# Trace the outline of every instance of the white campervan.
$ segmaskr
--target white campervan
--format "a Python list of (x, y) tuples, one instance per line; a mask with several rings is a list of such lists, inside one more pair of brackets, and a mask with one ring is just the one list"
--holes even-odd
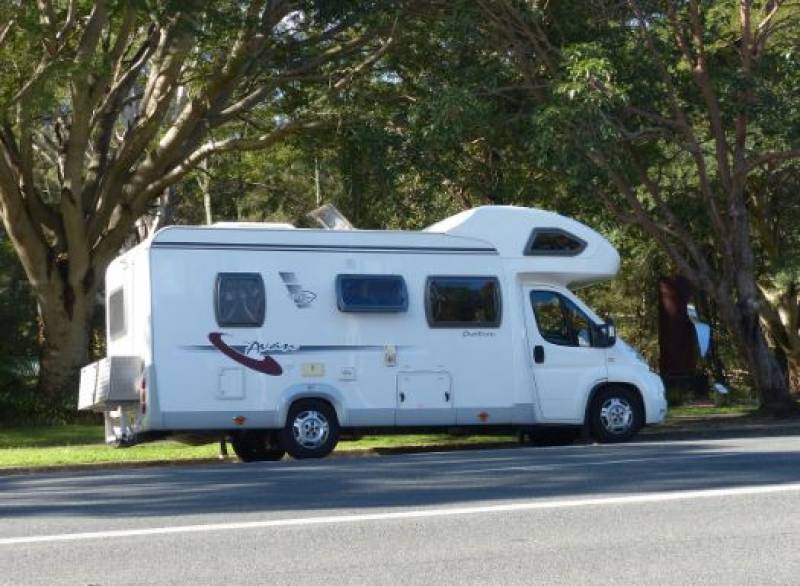
[(644, 425), (661, 422), (667, 414), (663, 383), (629, 346), (616, 339), (613, 326), (600, 319), (571, 292), (573, 288), (612, 278), (619, 269), (619, 255), (605, 238), (583, 224), (551, 212), (520, 207), (490, 206), (465, 211), (419, 232), (303, 229), (267, 224), (168, 227), (113, 261), (106, 274), (108, 357), (82, 370), (79, 407), (105, 411), (108, 442), (129, 443), (171, 434), (209, 434), (229, 437), (237, 454), (245, 460), (324, 456), (334, 448), (341, 431), (400, 431), (423, 428), (515, 429), (527, 434), (545, 426), (586, 426), (598, 441), (625, 441)]

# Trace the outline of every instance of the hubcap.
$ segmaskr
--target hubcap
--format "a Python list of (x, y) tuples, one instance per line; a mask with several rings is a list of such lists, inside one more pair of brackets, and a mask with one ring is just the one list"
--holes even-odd
[(330, 426), (326, 417), (318, 411), (312, 410), (308, 410), (298, 413), (293, 422), (293, 432), (295, 441), (300, 445), (306, 448), (314, 449), (319, 447), (325, 443), (330, 433)]
[(601, 423), (607, 432), (614, 434), (622, 434), (628, 431), (631, 427), (633, 423), (633, 409), (631, 405), (625, 398), (617, 397), (611, 397), (604, 402), (601, 407), (600, 414)]

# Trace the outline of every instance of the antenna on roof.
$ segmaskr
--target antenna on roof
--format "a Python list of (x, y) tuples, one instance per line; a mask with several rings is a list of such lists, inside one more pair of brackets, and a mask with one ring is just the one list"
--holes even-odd
[(348, 220), (333, 204), (327, 203), (309, 212), (307, 216), (315, 221), (324, 228), (330, 230), (355, 230), (354, 226)]

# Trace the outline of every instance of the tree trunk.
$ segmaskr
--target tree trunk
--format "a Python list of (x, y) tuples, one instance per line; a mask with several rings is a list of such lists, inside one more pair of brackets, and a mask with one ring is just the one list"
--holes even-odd
[(745, 302), (734, 304), (730, 301), (726, 302), (719, 299), (720, 315), (734, 334), (740, 354), (746, 363), (754, 386), (760, 400), (760, 408), (764, 413), (775, 416), (788, 416), (797, 412), (797, 407), (791, 397), (786, 373), (774, 352), (769, 346), (762, 327), (758, 310), (753, 304)]
[(761, 302), (768, 310), (762, 317), (762, 322), (771, 345), (779, 349), (788, 374), (790, 391), (800, 395), (800, 303), (798, 299), (798, 283), (792, 283), (782, 288), (774, 286), (761, 288), (765, 299)]
[(698, 355), (695, 329), (687, 313), (687, 307), (692, 295), (692, 287), (688, 279), (680, 275), (660, 277), (658, 284), (659, 292), (658, 322), (659, 348), (659, 372), (663, 375), (688, 378), (697, 374), (697, 361)]
[(75, 294), (55, 277), (54, 281), (50, 282), (46, 294), (40, 295), (39, 312), (42, 338), (38, 387), (40, 393), (52, 400), (54, 407), (71, 406), (77, 396), (80, 368), (87, 363), (90, 323), (94, 311), (96, 287), (90, 287), (89, 291)]
[(792, 391), (796, 394), (800, 394), (800, 351), (796, 354), (787, 355), (787, 366), (790, 391)]
[(205, 216), (205, 223), (209, 225), (213, 224), (213, 210), (211, 192), (211, 180), (209, 174), (209, 165), (208, 160), (205, 160), (200, 163), (199, 168), (201, 172), (197, 174), (197, 182), (201, 192), (203, 201), (203, 205)]

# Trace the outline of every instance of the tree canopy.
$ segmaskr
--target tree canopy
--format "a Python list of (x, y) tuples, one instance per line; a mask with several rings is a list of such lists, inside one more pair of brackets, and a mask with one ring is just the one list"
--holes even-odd
[(800, 387), (800, 117), (800, 9), (792, 2), (735, 0), (601, 0), (581, 1), (497, 0), (383, 3), (360, 0), (304, 1), (151, 2), (146, 0), (0, 2), (7, 21), (0, 24), (0, 216), (40, 312), (44, 391), (56, 392), (69, 382), (47, 373), (67, 372), (85, 362), (95, 299), (105, 267), (131, 237), (137, 220), (160, 206), (173, 221), (199, 223), (210, 219), (302, 220), (319, 199), (334, 201), (359, 227), (419, 228), (461, 209), (482, 204), (533, 205), (553, 209), (599, 227), (621, 249), (625, 263), (620, 281), (593, 294), (600, 305), (621, 315), (625, 333), (653, 353), (656, 282), (662, 275), (679, 272), (691, 280), (718, 329), (724, 358), (746, 370), (765, 407), (776, 413), (790, 409), (788, 371), (794, 388)]
[(790, 187), (800, 165), (800, 123), (797, 106), (800, 34), (800, 11), (794, 3), (735, 1), (644, 2), (639, 0), (548, 3), (485, 0), (479, 3), (488, 21), (486, 30), (494, 46), (510, 57), (518, 74), (517, 87), (529, 96), (534, 105), (529, 151), (532, 160), (570, 175), (573, 186), (591, 186), (592, 193), (619, 221), (640, 227), (664, 251), (677, 270), (713, 298), (766, 406), (775, 411), (785, 410), (790, 403), (784, 367), (768, 346), (770, 341), (796, 371), (800, 360), (798, 332), (797, 209), (796, 185)]
[(87, 331), (94, 308), (94, 297), (105, 269), (129, 237), (134, 224), (162, 194), (212, 155), (269, 148), (292, 134), (326, 124), (328, 103), (389, 48), (403, 4), (380, 11), (373, 3), (356, 0), (335, 2), (289, 1), (160, 2), (115, 0), (22, 3), (5, 0), (0, 9), (8, 18), (0, 30), (0, 216), (37, 299), (43, 331), (41, 387), (44, 392), (59, 393), (86, 359)]

